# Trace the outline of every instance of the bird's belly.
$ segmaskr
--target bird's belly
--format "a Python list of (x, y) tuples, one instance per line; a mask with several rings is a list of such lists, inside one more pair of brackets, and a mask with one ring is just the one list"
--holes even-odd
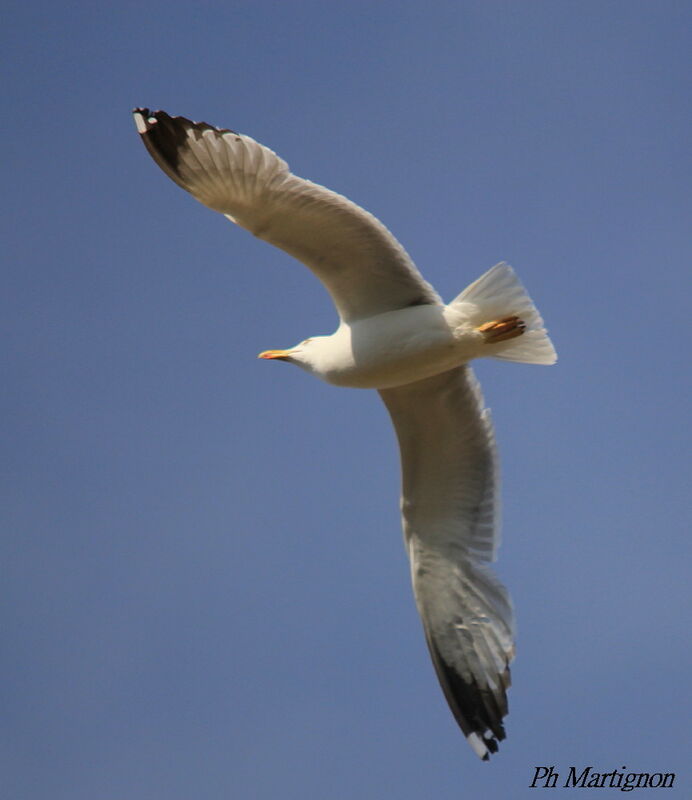
[(385, 389), (410, 383), (430, 377), (453, 368), (463, 362), (450, 352), (437, 354), (399, 359), (380, 364), (355, 364), (350, 367), (330, 371), (325, 377), (328, 382), (341, 387)]
[(428, 325), (412, 332), (410, 325), (400, 326), (396, 317), (390, 325), (369, 326), (365, 324), (350, 329), (340, 336), (341, 353), (338, 362), (322, 376), (330, 383), (348, 387), (385, 389), (421, 380), (451, 369), (469, 360), (476, 355), (477, 343), (474, 337), (461, 336), (446, 324)]

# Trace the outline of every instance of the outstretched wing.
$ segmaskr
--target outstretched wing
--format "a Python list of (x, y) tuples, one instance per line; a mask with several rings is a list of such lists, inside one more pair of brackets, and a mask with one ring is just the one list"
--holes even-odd
[(401, 451), (402, 471), (402, 516), (415, 596), (432, 659), (444, 694), (458, 723), (476, 753), (486, 760), (505, 736), (502, 719), (508, 713), (506, 691), (510, 684), (509, 663), (513, 656), (513, 615), (509, 595), (484, 562), (493, 561), (499, 541), (499, 479), (492, 423), (473, 372), (467, 365), (424, 380), (380, 392), (394, 423)]
[(422, 277), (404, 249), (382, 223), (372, 215), (344, 197), (321, 186), (293, 175), (285, 162), (272, 151), (245, 135), (143, 108), (133, 111), (138, 130), (151, 156), (166, 174), (203, 204), (223, 214), (258, 237), (284, 250), (308, 266), (326, 286), (343, 320), (349, 321), (408, 306), (440, 302), (438, 295)]

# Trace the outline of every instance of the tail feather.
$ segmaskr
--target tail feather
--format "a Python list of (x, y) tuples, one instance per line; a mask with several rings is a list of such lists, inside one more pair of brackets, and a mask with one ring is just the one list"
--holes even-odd
[(557, 355), (545, 328), (540, 314), (512, 268), (503, 262), (493, 267), (456, 297), (450, 305), (462, 304), (466, 306), (465, 313), (471, 322), (478, 325), (494, 320), (516, 315), (525, 324), (524, 334), (510, 340), (488, 345), (487, 355), (495, 358), (525, 363), (542, 364), (553, 364), (557, 359)]

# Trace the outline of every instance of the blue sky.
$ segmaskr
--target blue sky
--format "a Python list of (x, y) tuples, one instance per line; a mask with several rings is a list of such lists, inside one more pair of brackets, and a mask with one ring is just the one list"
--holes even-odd
[[(690, 6), (683, 2), (185, 2), (43, 2), (7, 6), (3, 23), (4, 213), (2, 418), (6, 451), (0, 512), (3, 552), (3, 790), (11, 800), (165, 800), (239, 798), (524, 798), (536, 764), (679, 773), (671, 798), (690, 796), (689, 504), (690, 112)], [(504, 535), (497, 571), (514, 596), (519, 632), (506, 741), (488, 765), (477, 760), (456, 728), (434, 677), (413, 603), (398, 516), (398, 454), (387, 414), (374, 393), (334, 389), (284, 365), (257, 361), (256, 352), (333, 330), (337, 318), (325, 292), (306, 269), (191, 200), (157, 169), (138, 140), (129, 112), (139, 104), (246, 132), (279, 152), (297, 173), (342, 192), (383, 219), (447, 300), (500, 259), (512, 263), (540, 307), (560, 355), (556, 368), (482, 362), (477, 369), (496, 424), (503, 469)]]

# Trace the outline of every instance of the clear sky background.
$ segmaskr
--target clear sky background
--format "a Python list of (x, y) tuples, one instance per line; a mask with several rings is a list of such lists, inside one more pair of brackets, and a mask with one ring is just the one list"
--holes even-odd
[[(481, 2), (46, 2), (7, 4), (3, 19), (2, 396), (3, 796), (11, 800), (120, 800), (525, 798), (536, 765), (678, 773), (672, 797), (690, 797), (690, 526), (689, 522), (691, 6), (686, 2)], [(505, 743), (489, 764), (479, 762), (454, 724), (432, 670), (412, 598), (398, 515), (399, 457), (389, 420), (375, 393), (332, 388), (287, 365), (257, 361), (256, 352), (333, 330), (337, 317), (324, 290), (305, 268), (199, 205), (165, 177), (143, 149), (129, 116), (139, 104), (246, 132), (279, 152), (297, 173), (342, 192), (380, 217), (447, 300), (499, 260), (512, 262), (543, 314), (561, 358), (554, 368), (483, 362), (477, 368), (495, 419), (503, 468), (504, 538), (497, 570), (515, 600), (519, 633)]]

